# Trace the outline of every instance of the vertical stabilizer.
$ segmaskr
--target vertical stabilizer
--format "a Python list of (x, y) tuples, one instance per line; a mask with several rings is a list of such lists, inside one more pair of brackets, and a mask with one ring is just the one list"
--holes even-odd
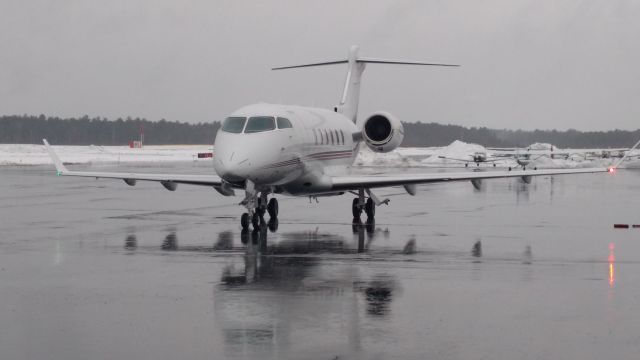
[(360, 89), (362, 75), (367, 63), (358, 61), (358, 53), (359, 47), (355, 45), (350, 47), (348, 58), (348, 69), (343, 90), (341, 99), (336, 111), (344, 115), (355, 123), (357, 118)]

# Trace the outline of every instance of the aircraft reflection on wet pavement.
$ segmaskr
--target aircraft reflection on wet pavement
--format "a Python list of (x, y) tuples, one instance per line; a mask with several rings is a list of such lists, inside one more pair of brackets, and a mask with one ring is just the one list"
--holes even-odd
[[(345, 348), (340, 353), (355, 353), (362, 349), (360, 332), (362, 327), (361, 311), (371, 319), (387, 317), (391, 310), (391, 303), (400, 291), (398, 281), (386, 272), (364, 271), (358, 262), (333, 262), (345, 255), (357, 255), (368, 252), (370, 244), (379, 236), (389, 238), (389, 230), (376, 228), (374, 223), (352, 224), (353, 238), (319, 232), (317, 228), (313, 230), (273, 234), (266, 226), (254, 231), (241, 231), (240, 236), (241, 246), (234, 247), (235, 233), (230, 231), (220, 232), (212, 246), (179, 245), (178, 234), (175, 229), (169, 229), (160, 246), (161, 251), (193, 251), (205, 253), (228, 252), (242, 256), (229, 256), (229, 263), (224, 266), (219, 281), (213, 288), (214, 319), (223, 332), (227, 355), (254, 351), (261, 354), (272, 352), (273, 356), (290, 347), (293, 337), (298, 335), (298, 329), (314, 329), (307, 322), (311, 321), (317, 327), (341, 329)], [(124, 250), (135, 251), (141, 248), (135, 234), (125, 236)], [(398, 254), (414, 254), (416, 250), (415, 239), (411, 238)]]
[(391, 311), (391, 302), (399, 290), (398, 282), (391, 275), (378, 273), (364, 273), (357, 263), (336, 264), (329, 261), (336, 256), (366, 252), (370, 243), (381, 230), (374, 228), (370, 225), (353, 225), (355, 247), (343, 237), (330, 234), (323, 234), (315, 230), (280, 234), (278, 242), (268, 242), (268, 232), (266, 228), (256, 231), (242, 231), (240, 240), (246, 245), (242, 266), (232, 262), (224, 267), (219, 284), (214, 289), (214, 317), (221, 325), (227, 347), (226, 351), (231, 353), (253, 351), (257, 353), (271, 352), (276, 355), (283, 351), (289, 351), (295, 338), (303, 332), (315, 329), (336, 329), (336, 334), (347, 347), (340, 352), (354, 353), (362, 350), (361, 337), (362, 321), (359, 309), (365, 304), (365, 315), (373, 318), (384, 317)]

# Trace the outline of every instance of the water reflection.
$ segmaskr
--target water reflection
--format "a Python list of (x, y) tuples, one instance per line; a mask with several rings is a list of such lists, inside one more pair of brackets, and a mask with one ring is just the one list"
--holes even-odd
[(233, 232), (229, 231), (223, 231), (218, 234), (218, 238), (216, 242), (213, 246), (213, 250), (229, 250), (233, 249)]
[(237, 257), (223, 268), (219, 284), (214, 287), (214, 315), (224, 334), (226, 350), (230, 355), (258, 355), (272, 357), (295, 346), (294, 338), (303, 337), (305, 330), (312, 333), (318, 329), (332, 329), (321, 338), (344, 344), (351, 357), (362, 349), (362, 337), (360, 333), (362, 316), (373, 318), (384, 318), (389, 315), (394, 297), (398, 296), (398, 283), (392, 275), (384, 274), (365, 275), (357, 262), (336, 263), (334, 259), (343, 255), (366, 253), (371, 242), (378, 236), (387, 232), (375, 228), (373, 223), (355, 223), (353, 227), (355, 244), (339, 235), (320, 232), (318, 228), (302, 231), (272, 234), (266, 226), (256, 231), (241, 231), (241, 241), (244, 245), (244, 251), (239, 262)]
[(137, 247), (137, 238), (135, 234), (129, 234), (125, 239), (124, 248), (127, 250), (135, 250)]
[(532, 264), (532, 249), (530, 245), (526, 245), (523, 254), (523, 264), (529, 265)]
[(478, 258), (482, 257), (482, 247), (481, 240), (477, 240), (474, 244), (472, 248), (471, 253), (473, 257)]
[[(388, 318), (392, 311), (392, 303), (400, 294), (399, 281), (384, 271), (363, 267), (361, 261), (367, 261), (372, 243), (378, 239), (390, 238), (390, 230), (378, 227), (374, 222), (354, 222), (351, 228), (353, 237), (321, 231), (318, 227), (300, 231), (277, 233), (277, 224), (267, 224), (254, 231), (240, 231), (239, 236), (240, 242), (234, 244), (238, 233), (234, 231), (220, 231), (208, 244), (194, 244), (186, 241), (176, 228), (169, 228), (159, 236), (159, 242), (146, 247), (141, 245), (134, 231), (129, 232), (124, 239), (124, 249), (170, 252), (199, 252), (219, 257), (215, 262), (224, 264), (213, 291), (214, 320), (222, 332), (228, 356), (265, 355), (277, 358), (281, 350), (290, 351), (301, 331), (312, 332), (318, 329), (331, 329), (330, 335), (323, 335), (323, 340), (342, 345), (339, 356), (352, 357), (362, 351), (364, 338), (360, 333), (363, 321)], [(413, 235), (402, 248), (391, 251), (380, 249), (380, 253), (402, 256), (416, 253), (416, 239)]]
[(176, 234), (175, 230), (171, 230), (166, 236), (162, 243), (161, 247), (163, 250), (174, 251), (178, 250), (178, 243)]
[(376, 275), (373, 279), (366, 284), (361, 290), (365, 295), (367, 303), (367, 314), (377, 317), (385, 317), (389, 312), (389, 307), (393, 297), (394, 291), (397, 287), (395, 279), (387, 275)]
[(514, 181), (514, 185), (516, 194), (516, 204), (520, 204), (521, 202), (526, 203), (530, 202), (530, 197), (532, 184), (527, 183), (521, 179), (517, 180), (519, 181)]
[(609, 247), (608, 265), (609, 271), (609, 278), (608, 276), (610, 288), (613, 288), (615, 284), (615, 256), (614, 252), (615, 248), (615, 244), (610, 242)]
[(410, 254), (415, 254), (417, 251), (417, 249), (415, 237), (412, 236), (412, 238), (408, 240), (408, 241), (405, 245), (402, 252), (405, 254), (409, 255)]

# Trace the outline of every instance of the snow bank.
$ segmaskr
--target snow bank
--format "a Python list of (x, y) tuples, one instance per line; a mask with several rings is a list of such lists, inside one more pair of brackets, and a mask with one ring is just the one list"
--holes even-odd
[(545, 150), (549, 151), (552, 149), (556, 149), (557, 151), (557, 147), (551, 144), (547, 143), (533, 143), (527, 147), (527, 149), (532, 150)]
[[(133, 149), (126, 146), (52, 146), (63, 162), (69, 164), (91, 164), (127, 162), (140, 162), (193, 161), (199, 152), (211, 152), (213, 147), (204, 145), (178, 145), (156, 146), (146, 146), (141, 149)], [(22, 144), (0, 144), (0, 165), (39, 165), (52, 163), (44, 145)]]
[(353, 165), (360, 166), (378, 166), (401, 167), (406, 167), (419, 165), (419, 163), (409, 157), (403, 155), (399, 149), (386, 153), (378, 153), (374, 152), (365, 146), (361, 146)]
[(453, 165), (457, 166), (464, 165), (464, 162), (453, 160), (450, 159), (458, 159), (472, 161), (473, 155), (477, 152), (487, 153), (486, 147), (476, 144), (467, 143), (457, 140), (453, 142), (446, 147), (438, 148), (432, 152), (431, 156), (421, 161), (423, 165), (431, 166), (438, 165)]

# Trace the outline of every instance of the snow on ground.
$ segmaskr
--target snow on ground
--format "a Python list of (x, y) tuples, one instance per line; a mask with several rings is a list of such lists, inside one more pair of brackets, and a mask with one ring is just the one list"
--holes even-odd
[(365, 146), (361, 146), (355, 161), (354, 164), (358, 166), (402, 166), (400, 167), (418, 166), (420, 162), (414, 161), (411, 157), (404, 155), (399, 149), (386, 153), (376, 153)]
[[(129, 162), (154, 162), (177, 161), (193, 161), (199, 152), (212, 152), (212, 146), (202, 145), (179, 145), (147, 146), (137, 149), (126, 146), (54, 146), (54, 150), (65, 164), (91, 164)], [(0, 165), (32, 165), (53, 164), (44, 145), (25, 144), (0, 144)]]
[[(211, 159), (197, 159), (197, 153), (212, 152), (213, 147), (209, 145), (169, 145), (147, 146), (141, 149), (133, 149), (126, 146), (91, 146), (53, 146), (55, 150), (63, 161), (68, 164), (105, 164), (139, 162), (159, 162), (206, 161)], [(415, 148), (399, 148), (388, 153), (375, 153), (365, 146), (361, 146), (360, 151), (355, 160), (355, 165), (362, 166), (409, 167), (463, 167), (465, 162), (439, 158), (443, 156), (449, 158), (470, 159), (475, 152), (486, 152), (488, 156), (492, 156), (491, 151), (487, 151), (484, 147), (476, 144), (470, 144), (460, 141), (455, 141), (446, 147)], [(24, 144), (0, 144), (0, 165), (40, 165), (52, 163), (46, 150), (43, 145)], [(534, 157), (528, 167), (554, 168), (607, 167), (618, 159), (603, 159), (587, 160), (575, 158), (571, 159), (552, 159), (547, 156)], [(496, 161), (497, 167), (517, 167), (516, 161), (512, 158), (506, 158)], [(622, 167), (635, 168), (640, 168), (640, 159), (634, 158), (626, 161)], [(552, 144), (533, 144), (532, 147), (549, 149)], [(485, 168), (493, 164), (480, 164)], [(640, 156), (640, 150), (633, 153)], [(476, 166), (471, 162), (469, 166)]]
[(477, 152), (481, 152), (486, 153), (487, 151), (485, 147), (477, 144), (471, 144), (456, 140), (449, 145), (438, 149), (433, 152), (431, 156), (421, 161), (421, 163), (425, 165), (436, 166), (447, 166), (452, 165), (458, 167), (465, 164), (461, 161), (453, 160), (451, 159), (456, 159), (472, 161), (473, 155)]

